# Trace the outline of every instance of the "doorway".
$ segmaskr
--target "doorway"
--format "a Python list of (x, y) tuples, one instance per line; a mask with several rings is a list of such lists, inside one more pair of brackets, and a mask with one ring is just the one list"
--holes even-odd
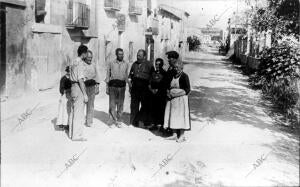
[(134, 57), (133, 50), (133, 42), (129, 42), (129, 50), (128, 59), (129, 63), (132, 63), (134, 59), (132, 58), (134, 58), (133, 55)]
[(145, 49), (147, 53), (147, 59), (148, 61), (153, 62), (154, 60), (154, 40), (152, 36), (153, 35), (146, 35), (145, 42)]
[(2, 97), (5, 93), (6, 74), (6, 10), (5, 6), (1, 3), (0, 4), (0, 96)]

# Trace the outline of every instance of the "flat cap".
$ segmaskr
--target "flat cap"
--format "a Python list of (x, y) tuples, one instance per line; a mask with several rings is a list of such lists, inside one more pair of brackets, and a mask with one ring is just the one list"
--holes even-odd
[(167, 53), (166, 51), (166, 56), (167, 54), (168, 58), (172, 58), (177, 59), (179, 58), (179, 56), (178, 52), (174, 51), (168, 51)]

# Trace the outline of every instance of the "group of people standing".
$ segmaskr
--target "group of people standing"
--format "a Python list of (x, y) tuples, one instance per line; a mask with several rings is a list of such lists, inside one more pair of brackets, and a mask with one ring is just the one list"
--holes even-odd
[[(128, 85), (131, 99), (130, 108), (130, 126), (138, 127), (142, 126), (151, 130), (158, 130), (164, 133), (172, 135), (165, 139), (181, 142), (185, 141), (184, 131), (191, 129), (189, 110), (188, 95), (191, 89), (188, 75), (183, 72), (183, 63), (179, 58), (179, 54), (175, 51), (167, 52), (169, 67), (167, 71), (163, 70), (164, 62), (162, 58), (156, 58), (154, 65), (146, 59), (147, 55), (145, 50), (141, 49), (137, 51), (137, 60), (131, 65), (124, 60), (124, 51), (120, 48), (115, 49), (116, 59), (109, 62), (106, 75), (106, 92), (109, 96), (109, 114), (112, 121), (112, 126), (123, 127), (122, 118), (126, 87)], [(69, 126), (69, 137), (75, 141), (83, 141), (87, 140), (83, 136), (83, 129), (84, 119), (86, 119), (86, 125), (89, 126), (92, 124), (95, 94), (99, 91), (99, 75), (95, 66), (91, 63), (92, 52), (88, 50), (86, 46), (82, 45), (78, 48), (78, 57), (70, 64), (69, 69), (70, 91), (65, 92), (71, 106), (70, 114), (68, 122)], [(84, 118), (84, 104), (87, 103), (87, 107), (86, 118)]]
[[(86, 141), (87, 139), (83, 137), (83, 132), (84, 124), (89, 128), (93, 123), (94, 109), (94, 105), (95, 97), (99, 92), (100, 76), (95, 64), (91, 62), (93, 58), (93, 53), (84, 45), (80, 45), (77, 51), (78, 57), (69, 64), (66, 69), (66, 75), (61, 78), (60, 85), (60, 91), (61, 95), (67, 97), (66, 108), (68, 117), (66, 122), (67, 126), (63, 126), (68, 130), (68, 134), (70, 138), (74, 141)], [(86, 107), (86, 112), (83, 111)]]

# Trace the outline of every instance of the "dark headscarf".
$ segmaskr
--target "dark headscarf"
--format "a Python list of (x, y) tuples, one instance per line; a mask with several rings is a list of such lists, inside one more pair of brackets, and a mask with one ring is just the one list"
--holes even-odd
[(65, 70), (68, 74), (70, 71), (70, 67), (68, 65)]
[(171, 58), (178, 59), (179, 57), (179, 56), (178, 52), (174, 51), (169, 51), (165, 54), (169, 57), (167, 58)]

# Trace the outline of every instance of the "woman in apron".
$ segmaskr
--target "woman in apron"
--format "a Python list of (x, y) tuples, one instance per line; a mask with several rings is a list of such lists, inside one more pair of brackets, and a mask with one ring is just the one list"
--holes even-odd
[(188, 97), (188, 95), (190, 92), (190, 85), (189, 78), (187, 74), (183, 72), (183, 61), (177, 60), (174, 65), (175, 75), (174, 75), (167, 92), (168, 101), (166, 106), (164, 120), (164, 129), (170, 128), (172, 131), (172, 136), (165, 139), (171, 140), (175, 140), (178, 142), (182, 142), (186, 140), (185, 135), (184, 137), (184, 132), (191, 129), (190, 116)]

